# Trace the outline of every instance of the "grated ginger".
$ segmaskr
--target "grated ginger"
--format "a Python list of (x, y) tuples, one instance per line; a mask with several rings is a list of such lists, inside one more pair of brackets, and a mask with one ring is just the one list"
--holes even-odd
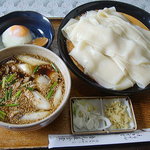
[(127, 106), (123, 105), (120, 101), (115, 101), (110, 104), (106, 105), (105, 113), (106, 117), (108, 117), (110, 121), (112, 124), (111, 129), (125, 129), (129, 128), (129, 124), (131, 120), (127, 111)]

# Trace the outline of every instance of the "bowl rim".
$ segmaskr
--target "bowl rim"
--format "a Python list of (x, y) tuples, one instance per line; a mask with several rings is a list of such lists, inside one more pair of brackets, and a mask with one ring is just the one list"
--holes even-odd
[(54, 112), (41, 120), (31, 123), (27, 124), (14, 124), (8, 123), (1, 121), (0, 122), (0, 126), (3, 127), (10, 129), (24, 129), (31, 128), (37, 125), (39, 125), (47, 121), (49, 121), (49, 119), (54, 117), (55, 120), (55, 115), (56, 117), (58, 113), (62, 111), (69, 98), (70, 93), (71, 89), (71, 76), (69, 70), (66, 65), (60, 57), (58, 56), (53, 52), (43, 47), (42, 47), (35, 45), (29, 44), (25, 44), (27, 45), (12, 46), (14, 47), (5, 48), (1, 50), (0, 51), (0, 55), (1, 53), (1, 52), (16, 48), (23, 47), (27, 49), (28, 48), (33, 48), (31, 47), (36, 48), (42, 50), (43, 52), (47, 52), (54, 56), (65, 68), (66, 73), (69, 78), (68, 79), (69, 82), (67, 82), (68, 90), (66, 94), (66, 98), (64, 99), (63, 100), (61, 103)]
[(40, 13), (35, 11), (29, 11), (31, 10), (27, 11), (29, 10), (25, 11), (13, 11), (6, 14), (0, 17), (0, 23), (1, 21), (1, 20), (6, 18), (7, 21), (7, 17), (15, 14), (18, 16), (18, 14), (22, 14), (25, 13), (38, 15), (43, 18), (43, 20), (47, 21), (48, 24), (49, 22), (49, 27), (51, 30), (51, 36), (50, 34), (51, 38), (50, 40), (48, 37), (48, 41), (47, 44), (43, 47), (47, 48), (51, 48), (49, 47), (52, 45), (55, 35), (55, 31), (53, 26), (50, 20), (51, 19), (49, 19), (45, 16)]
[[(128, 89), (122, 90), (118, 90), (108, 89), (102, 86), (95, 81), (87, 75), (84, 74), (73, 62), (68, 54), (66, 54), (66, 46), (62, 46), (61, 44), (66, 41), (66, 39), (63, 35), (61, 31), (61, 30), (64, 26), (70, 19), (78, 16), (82, 14), (83, 13), (79, 13), (81, 8), (81, 11), (83, 11), (83, 6), (85, 10), (84, 13), (87, 11), (93, 10), (94, 9), (89, 9), (87, 8), (97, 5), (103, 4), (107, 5), (102, 8), (109, 7), (116, 7), (114, 8), (118, 9), (120, 4), (121, 5), (123, 6), (125, 10), (130, 9), (130, 12), (133, 8), (139, 11), (139, 13), (142, 12), (140, 15), (144, 17), (148, 16), (150, 20), (150, 13), (149, 13), (142, 9), (138, 7), (127, 3), (115, 1), (94, 1), (92, 2), (86, 3), (77, 7), (72, 10), (65, 16), (60, 25), (58, 30), (57, 37), (57, 42), (59, 50), (60, 55), (71, 71), (77, 76), (96, 88), (105, 92), (117, 95), (128, 95), (137, 93), (147, 91), (150, 89), (146, 88), (142, 89), (137, 87), (137, 85), (133, 85), (138, 88), (137, 89), (132, 91), (131, 89), (131, 92), (129, 87)], [(150, 23), (145, 25), (139, 17), (139, 16), (132, 15), (129, 13), (128, 13), (124, 12), (134, 17), (140, 21), (146, 26), (150, 29)], [(132, 87), (131, 87), (132, 90), (134, 88)], [(118, 11), (121, 12), (123, 11)], [(108, 6), (109, 5), (111, 6)], [(72, 17), (73, 16), (75, 17)], [(148, 26), (149, 24), (149, 27)]]

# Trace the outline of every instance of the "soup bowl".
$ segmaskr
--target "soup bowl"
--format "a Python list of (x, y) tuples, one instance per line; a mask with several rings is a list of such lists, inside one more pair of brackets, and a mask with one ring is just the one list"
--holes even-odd
[(13, 124), (7, 123), (0, 121), (0, 126), (3, 127), (14, 130), (36, 130), (41, 128), (49, 124), (50, 123), (60, 114), (64, 107), (68, 99), (70, 93), (71, 85), (71, 78), (68, 69), (64, 63), (57, 55), (50, 51), (45, 48), (28, 44), (30, 45), (24, 45), (13, 47), (8, 48), (0, 50), (0, 61), (6, 59), (15, 55), (23, 54), (27, 54), (38, 55), (43, 57), (49, 60), (55, 64), (57, 64), (56, 65), (60, 71), (64, 79), (65, 89), (64, 95), (62, 100), (60, 104), (53, 113), (52, 113), (43, 119), (39, 121), (33, 123), (25, 124)]

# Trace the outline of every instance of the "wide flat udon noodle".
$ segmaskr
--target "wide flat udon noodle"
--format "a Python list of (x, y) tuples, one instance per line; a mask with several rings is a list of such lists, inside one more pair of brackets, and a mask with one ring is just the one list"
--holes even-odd
[(133, 80), (136, 82), (139, 87), (144, 88), (150, 83), (150, 65), (144, 64), (140, 65), (127, 65), (128, 72), (130, 76), (132, 79)]
[[(100, 24), (98, 25), (94, 25), (87, 21), (89, 20), (85, 19), (82, 19), (84, 20), (80, 20), (74, 27), (70, 33), (70, 35), (68, 34), (69, 39), (73, 42), (74, 45), (80, 41), (86, 41), (86, 42), (94, 47), (94, 49), (102, 53), (110, 56), (113, 57), (116, 55), (120, 55), (122, 57), (127, 61), (131, 63), (136, 65), (144, 63), (150, 63), (150, 53), (148, 43), (142, 42), (142, 36), (136, 36), (134, 40), (132, 39), (127, 38), (125, 37), (130, 35), (131, 37), (136, 34), (138, 33), (134, 32), (124, 32), (125, 28), (121, 27), (124, 25), (117, 27), (113, 27), (113, 29), (111, 29), (111, 25), (107, 27)], [(136, 41), (137, 38), (139, 38), (140, 39)], [(119, 31), (119, 27), (121, 28)], [(124, 27), (126, 25), (125, 23)], [(145, 43), (145, 45), (142, 44)], [(121, 35), (122, 37), (119, 36)]]
[[(97, 78), (98, 79), (97, 81), (101, 86), (116, 90), (121, 90), (126, 89), (134, 85), (134, 83), (129, 77), (127, 78), (128, 77), (123, 78), (121, 82), (118, 84), (117, 85), (111, 84), (106, 81), (105, 81), (98, 77), (98, 74), (93, 74), (93, 78), (92, 76), (93, 79)], [(69, 53), (70, 52), (72, 51), (74, 47), (72, 43), (70, 42), (72, 41), (67, 40), (66, 45), (67, 43), (67, 48)], [(73, 60), (73, 61), (77, 66), (80, 70), (84, 72), (84, 68), (70, 55), (72, 60)], [(124, 68), (122, 69), (123, 73), (125, 71)], [(91, 76), (90, 74), (89, 76)]]
[[(72, 25), (71, 30), (68, 30), (69, 26), (67, 25), (64, 27), (63, 32), (69, 31), (67, 34), (69, 40), (73, 43), (75, 47), (77, 46), (79, 42), (84, 41), (88, 44), (92, 46), (94, 50), (103, 54), (111, 57), (122, 71), (128, 71), (128, 69), (125, 65), (119, 64), (121, 63), (117, 61), (119, 60), (114, 60), (117, 54), (122, 59), (127, 62), (128, 62), (128, 65), (132, 65), (136, 66), (142, 64), (150, 64), (150, 55), (149, 46), (150, 44), (148, 39), (149, 39), (150, 32), (142, 29), (138, 30), (137, 31), (137, 27), (133, 26), (128, 22), (123, 23), (125, 19), (121, 20), (117, 18), (113, 15), (117, 12), (113, 12), (111, 15), (111, 10), (108, 15), (107, 11), (101, 11), (97, 13), (97, 16), (92, 11), (88, 19), (87, 14), (82, 16), (83, 19), (78, 21), (78, 24), (76, 21), (72, 21)], [(140, 84), (136, 83), (143, 86), (139, 86), (143, 88), (147, 85), (146, 83), (150, 80), (146, 79), (142, 79)], [(130, 74), (130, 76), (133, 80), (137, 82), (137, 79), (133, 79), (133, 77), (131, 77), (132, 73), (128, 73)], [(99, 78), (93, 74), (93, 78)], [(141, 74), (140, 71), (137, 71), (138, 74)], [(114, 17), (117, 20), (113, 21)], [(131, 85), (129, 86), (133, 86), (133, 81)], [(94, 19), (93, 20), (93, 16), (96, 16)], [(99, 79), (94, 79), (99, 83), (97, 80)], [(130, 72), (131, 72), (131, 66), (130, 68)], [(78, 62), (81, 66), (80, 62)], [(89, 75), (91, 76), (90, 72)], [(87, 13), (90, 14), (90, 12)], [(115, 26), (112, 25), (115, 24)], [(114, 86), (113, 89), (115, 89)], [(75, 59), (78, 61), (76, 58)]]
[(121, 58), (117, 56), (113, 57), (113, 59), (116, 63), (121, 69), (123, 71), (128, 73), (133, 82), (137, 83), (138, 86), (142, 88), (145, 88), (150, 82), (150, 65), (148, 64), (144, 64), (136, 65), (130, 64), (127, 62), (126, 62)]
[(82, 41), (83, 42), (79, 42), (79, 43), (70, 53), (71, 56), (76, 59), (78, 63), (84, 68), (84, 72), (93, 78), (101, 85), (108, 88), (112, 88), (114, 89), (121, 90), (128, 87), (133, 86), (133, 82), (127, 77), (126, 72), (123, 72), (115, 63), (110, 57), (105, 56), (102, 54), (96, 51), (89, 45), (86, 42)]

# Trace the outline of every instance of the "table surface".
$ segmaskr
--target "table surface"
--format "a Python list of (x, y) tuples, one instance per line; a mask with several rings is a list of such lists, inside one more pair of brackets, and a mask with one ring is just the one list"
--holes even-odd
[[(70, 123), (69, 104), (69, 100), (68, 102), (60, 116), (52, 123), (46, 127), (42, 129), (35, 131), (30, 132), (20, 131), (22, 132), (11, 131), (6, 129), (0, 128), (0, 148), (22, 148), (27, 147), (25, 148), (47, 147), (48, 143), (48, 134), (60, 134), (71, 133), (70, 128)], [(145, 92), (143, 93), (139, 93), (135, 95), (130, 96), (130, 97), (132, 101), (135, 113), (138, 126), (138, 129), (145, 128), (150, 128), (150, 101), (149, 92)], [(93, 87), (92, 87), (80, 79), (76, 77), (73, 73), (71, 73), (72, 81), (72, 87), (70, 97), (75, 96), (107, 96), (111, 94), (105, 93), (103, 92)], [(106, 149), (115, 150), (119, 150), (120, 148), (124, 150), (131, 149), (138, 149), (142, 150), (150, 148), (150, 144), (148, 143), (140, 143), (136, 144), (126, 144), (120, 145), (93, 147), (87, 149), (98, 149), (100, 148), (104, 150)], [(57, 34), (57, 32), (60, 22), (60, 20), (52, 20), (52, 24), (54, 25), (55, 29), (55, 34)], [(55, 35), (55, 39), (51, 48), (51, 50), (58, 54), (58, 50), (56, 41), (56, 37)], [(79, 149), (77, 148), (72, 148), (75, 149)]]

